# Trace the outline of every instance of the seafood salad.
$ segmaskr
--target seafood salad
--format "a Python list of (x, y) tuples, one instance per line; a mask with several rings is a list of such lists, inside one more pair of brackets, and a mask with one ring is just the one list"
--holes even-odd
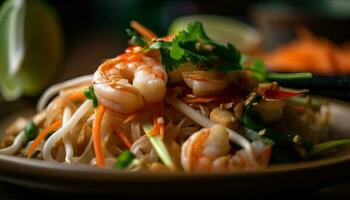
[(128, 48), (116, 57), (105, 60), (93, 74), (79, 77), (52, 86), (46, 90), (38, 101), (36, 114), (30, 118), (18, 118), (6, 129), (0, 144), (0, 154), (8, 155), (72, 165), (82, 164), (103, 168), (112, 168), (116, 170), (135, 171), (229, 172), (241, 170), (256, 170), (265, 168), (275, 163), (297, 162), (312, 159), (320, 153), (339, 144), (333, 141), (332, 145), (328, 145), (329, 110), (326, 103), (317, 101), (307, 95), (308, 90), (297, 90), (283, 87), (278, 84), (279, 79), (304, 79), (311, 78), (311, 73), (298, 73), (290, 74), (267, 72), (262, 60), (242, 53), (231, 44), (224, 45), (218, 43), (207, 36), (201, 23), (197, 21), (190, 23), (186, 29), (174, 35), (159, 37), (153, 32), (137, 22), (133, 21), (127, 33), (130, 38)]

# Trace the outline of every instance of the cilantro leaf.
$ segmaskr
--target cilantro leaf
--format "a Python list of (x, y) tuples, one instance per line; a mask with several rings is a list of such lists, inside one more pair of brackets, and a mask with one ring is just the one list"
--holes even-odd
[(228, 72), (241, 69), (240, 60), (241, 54), (233, 45), (229, 44), (226, 46), (219, 44), (207, 36), (201, 23), (197, 21), (189, 24), (186, 30), (180, 31), (171, 42), (159, 41), (150, 44), (145, 50), (145, 51), (157, 49), (161, 54), (162, 63), (165, 67), (167, 71), (172, 71), (179, 67), (181, 64), (189, 62), (200, 67), (211, 70), (216, 70), (224, 72)]
[(240, 62), (240, 52), (232, 45), (228, 43), (227, 47), (219, 44), (209, 38), (204, 31), (203, 25), (198, 21), (189, 24), (186, 31), (182, 31), (177, 34), (173, 41), (171, 46), (171, 50), (170, 54), (172, 58), (178, 60), (182, 63), (186, 62), (190, 62), (197, 65), (203, 65), (208, 68), (226, 72), (237, 70), (241, 69)]
[(165, 67), (166, 70), (169, 71), (175, 70), (180, 64), (180, 62), (178, 60), (174, 59), (170, 56), (170, 50), (166, 48), (160, 48), (159, 50), (161, 54), (161, 59), (162, 63)]

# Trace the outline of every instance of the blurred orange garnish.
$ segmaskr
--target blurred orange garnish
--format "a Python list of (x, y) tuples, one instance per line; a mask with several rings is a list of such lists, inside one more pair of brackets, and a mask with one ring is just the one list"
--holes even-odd
[(324, 75), (350, 74), (350, 45), (346, 45), (338, 46), (326, 39), (322, 38), (318, 38), (305, 29), (300, 29), (298, 38), (295, 40), (279, 47), (273, 51), (264, 55), (263, 58), (270, 71), (291, 72), (311, 72), (315, 74)]

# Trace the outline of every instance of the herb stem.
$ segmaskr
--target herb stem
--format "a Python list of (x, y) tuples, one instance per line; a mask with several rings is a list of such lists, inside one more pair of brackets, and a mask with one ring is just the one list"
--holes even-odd
[(266, 78), (272, 80), (285, 80), (302, 79), (308, 79), (312, 78), (312, 74), (310, 73), (304, 72), (306, 73), (279, 73), (269, 72), (268, 74), (267, 72)]
[(142, 126), (152, 145), (156, 151), (160, 158), (167, 167), (171, 170), (176, 170), (176, 168), (172, 159), (168, 151), (166, 146), (163, 141), (159, 135), (153, 136), (148, 135), (148, 134), (152, 129), (153, 128), (152, 124), (148, 123), (144, 123)]
[(323, 152), (331, 149), (337, 147), (350, 144), (350, 139), (341, 139), (339, 140), (335, 140), (329, 141), (315, 145), (314, 144), (314, 148), (309, 152), (308, 157), (310, 158)]

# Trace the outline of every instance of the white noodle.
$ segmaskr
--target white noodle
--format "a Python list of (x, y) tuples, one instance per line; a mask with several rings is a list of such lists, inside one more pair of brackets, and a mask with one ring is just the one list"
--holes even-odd
[(204, 117), (208, 118), (210, 114), (208, 108), (201, 105), (199, 105), (200, 111), (201, 109), (201, 113)]
[(56, 161), (60, 162), (64, 162), (65, 158), (65, 150), (64, 146), (59, 146), (57, 152), (56, 157)]
[(135, 120), (131, 122), (131, 136), (133, 140), (134, 141), (138, 140), (141, 136), (140, 127), (140, 122), (137, 120)]
[(159, 160), (159, 158), (158, 153), (154, 150), (156, 149), (152, 148), (149, 154), (149, 161), (151, 162), (155, 162)]
[(86, 100), (77, 110), (72, 116), (67, 123), (58, 130), (50, 137), (49, 138), (45, 144), (43, 150), (43, 156), (44, 160), (53, 160), (51, 156), (51, 148), (53, 144), (54, 144), (61, 138), (66, 134), (69, 133), (69, 130), (76, 125), (79, 121), (86, 113), (92, 106), (92, 101), (88, 100)]
[(136, 155), (139, 158), (143, 156), (144, 156), (144, 154), (142, 150), (147, 151), (149, 151), (152, 147), (150, 142), (146, 135), (143, 135), (143, 136), (136, 140), (132, 145), (130, 149), (130, 151)]
[[(173, 99), (167, 98), (166, 101), (168, 103), (191, 119), (197, 123), (201, 126), (207, 128), (209, 128), (216, 124), (216, 123), (204, 117), (199, 113), (195, 110), (186, 104), (176, 99)], [(255, 153), (253, 148), (252, 147), (250, 142), (245, 138), (231, 129), (225, 128), (229, 132), (229, 136), (230, 140), (236, 143), (245, 149), (249, 152), (249, 156), (252, 162), (256, 163), (255, 160)]]
[(24, 144), (25, 140), (25, 132), (22, 130), (16, 137), (14, 141), (11, 146), (1, 149), (0, 150), (0, 154), (11, 155), (17, 152), (21, 147)]
[(73, 157), (72, 159), (73, 163), (86, 163), (90, 162), (87, 160), (89, 159), (88, 156), (93, 157), (92, 144), (93, 140), (91, 135), (89, 141), (89, 142), (85, 148), (84, 152), (81, 155), (77, 157)]
[(60, 83), (56, 84), (47, 89), (44, 93), (39, 100), (37, 105), (37, 109), (38, 111), (42, 111), (53, 96), (54, 96), (62, 90), (66, 88), (68, 88), (83, 84), (89, 84), (92, 80), (93, 75), (84, 75), (86, 76), (82, 76)]
[[(65, 150), (65, 162), (70, 163), (71, 163), (74, 152), (71, 139), (70, 134), (65, 134), (63, 137), (64, 146)], [(72, 114), (70, 108), (66, 107), (64, 111), (63, 118), (63, 126), (66, 125)]]
[[(13, 143), (9, 146), (0, 150), (0, 154), (11, 155), (12, 155), (18, 151), (21, 148), (25, 141), (25, 134), (24, 130), (23, 130), (19, 132), (19, 133), (16, 137)], [(45, 119), (46, 115), (46, 111), (43, 111), (43, 112), (36, 114), (33, 118), (33, 123), (37, 125), (39, 124)], [(24, 129), (27, 123), (27, 121), (26, 119), (22, 125), (21, 123), (19, 129)]]

